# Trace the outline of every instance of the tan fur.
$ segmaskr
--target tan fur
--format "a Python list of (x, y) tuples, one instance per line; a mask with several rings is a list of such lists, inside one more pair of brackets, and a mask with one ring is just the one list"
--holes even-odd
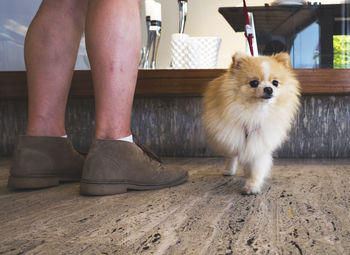
[[(210, 83), (204, 95), (203, 104), (203, 122), (209, 143), (220, 153), (229, 158), (227, 169), (229, 174), (234, 174), (236, 170), (237, 160), (244, 165), (248, 179), (245, 189), (245, 193), (255, 193), (259, 192), (262, 184), (272, 165), (272, 153), (285, 139), (299, 107), (299, 84), (290, 66), (289, 54), (283, 53), (270, 57), (249, 57), (241, 53), (237, 53), (233, 57), (232, 64), (225, 74)], [(272, 87), (274, 96), (270, 99), (263, 99), (264, 87)], [(257, 80), (261, 83), (255, 89), (248, 84), (253, 80)], [(273, 80), (277, 80), (279, 84), (277, 88), (271, 84)]]

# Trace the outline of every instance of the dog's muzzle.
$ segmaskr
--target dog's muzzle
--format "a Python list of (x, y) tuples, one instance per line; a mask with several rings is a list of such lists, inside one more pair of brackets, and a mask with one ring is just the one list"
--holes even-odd
[(270, 87), (265, 87), (263, 91), (264, 91), (264, 92), (261, 97), (261, 98), (265, 99), (269, 99), (273, 97), (273, 89)]

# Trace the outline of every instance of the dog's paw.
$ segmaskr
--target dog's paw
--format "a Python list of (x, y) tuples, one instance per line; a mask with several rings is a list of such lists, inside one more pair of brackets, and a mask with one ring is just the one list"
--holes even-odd
[(260, 186), (254, 185), (250, 183), (247, 183), (243, 188), (242, 193), (245, 195), (255, 195), (260, 193), (261, 191), (261, 190)]
[(234, 176), (235, 174), (236, 173), (230, 170), (224, 170), (223, 175), (224, 176)]

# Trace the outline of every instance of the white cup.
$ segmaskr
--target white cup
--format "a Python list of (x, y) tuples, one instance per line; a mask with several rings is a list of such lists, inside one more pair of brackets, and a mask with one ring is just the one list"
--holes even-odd
[(215, 37), (191, 37), (188, 39), (187, 54), (187, 64), (186, 68), (193, 69), (209, 69), (216, 68), (217, 60), (220, 46), (221, 42), (221, 38)]
[(187, 68), (187, 49), (189, 36), (186, 34), (175, 33), (177, 34), (172, 34), (171, 39), (171, 67), (177, 69), (183, 69)]

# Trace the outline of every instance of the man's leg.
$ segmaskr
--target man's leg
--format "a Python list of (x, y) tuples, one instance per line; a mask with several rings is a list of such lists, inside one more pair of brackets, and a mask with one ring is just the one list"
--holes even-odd
[(90, 0), (86, 26), (86, 40), (88, 53), (90, 61), (95, 92), (96, 114), (96, 127), (95, 138), (85, 162), (81, 183), (81, 194), (90, 195), (104, 195), (122, 193), (130, 189), (145, 190), (169, 187), (182, 183), (187, 180), (187, 172), (180, 169), (166, 168), (158, 161), (152, 157), (150, 151), (146, 152), (135, 144), (129, 142), (112, 140), (130, 135), (130, 122), (133, 99), (137, 76), (140, 44), (139, 0)]
[(140, 4), (139, 0), (90, 0), (89, 3), (86, 26), (86, 42), (91, 68), (95, 92), (96, 116), (96, 125), (95, 138), (114, 139), (128, 136), (131, 134), (130, 127), (131, 114), (133, 99), (137, 77), (140, 46), (141, 41), (140, 20), (139, 16)]
[(24, 50), (28, 84), (29, 109), (28, 124), (26, 134), (32, 136), (62, 136), (66, 134), (65, 127), (65, 114), (66, 104), (79, 46), (82, 34), (84, 30), (86, 12), (87, 8), (87, 0), (44, 0), (30, 26), (27, 33)]
[(20, 136), (14, 153), (14, 158), (9, 177), (8, 186), (15, 189), (28, 189), (48, 187), (58, 185), (60, 181), (75, 181), (80, 180), (84, 158), (75, 151), (68, 139), (59, 137), (65, 135), (65, 108), (80, 40), (84, 28), (87, 5), (87, 0), (44, 0), (37, 14), (30, 25), (25, 42), (25, 58), (27, 73), (29, 104), (29, 116), (26, 136)]

